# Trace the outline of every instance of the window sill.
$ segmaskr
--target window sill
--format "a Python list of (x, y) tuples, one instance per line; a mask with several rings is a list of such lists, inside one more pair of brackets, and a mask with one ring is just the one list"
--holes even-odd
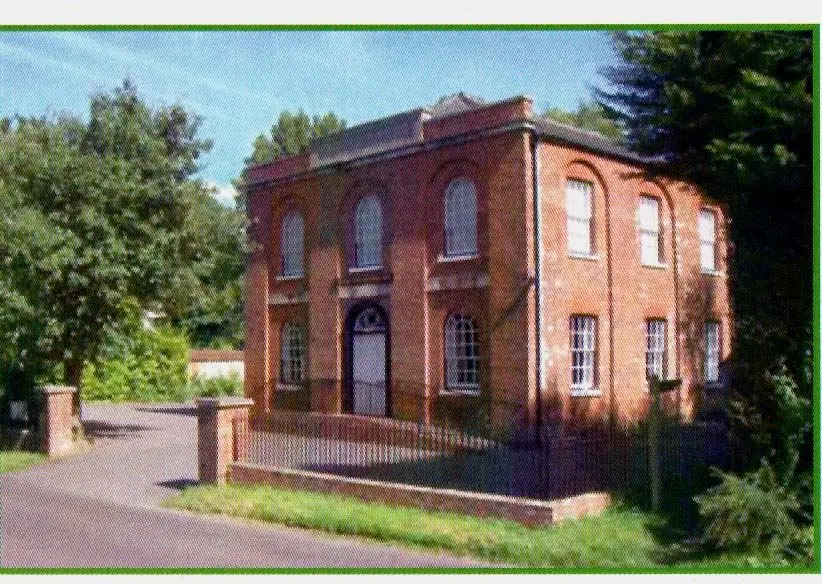
[(595, 388), (590, 389), (571, 389), (570, 393), (571, 397), (601, 397), (602, 394), (600, 390)]
[[(651, 383), (649, 381), (647, 377), (646, 378), (644, 385), (645, 392), (650, 394)], [(673, 380), (665, 378), (661, 379), (659, 379), (659, 383), (664, 383), (667, 381), (673, 381)]]
[(383, 270), (382, 264), (377, 266), (366, 266), (360, 267), (356, 266), (348, 268), (348, 272), (352, 274), (364, 273), (368, 273), (379, 272)]
[(724, 272), (718, 270), (714, 270), (706, 269), (703, 268), (701, 272), (703, 275), (707, 276), (716, 277), (720, 277), (724, 275)]
[(452, 255), (454, 256), (442, 255), (443, 254), (438, 255), (437, 260), (438, 263), (448, 263), (474, 260), (479, 258), (479, 254), (473, 253), (475, 254)]
[(667, 269), (670, 266), (666, 263), (644, 263), (643, 261), (642, 266), (647, 268), (663, 270)]
[(475, 397), (480, 395), (480, 391), (478, 386), (467, 386), (463, 387), (456, 387), (442, 388), (439, 393), (443, 396), (458, 396)]
[(275, 386), (275, 391), (280, 392), (290, 392), (299, 391), (304, 389), (304, 385), (300, 383), (288, 383), (278, 382)]
[(569, 252), (568, 257), (572, 259), (578, 259), (590, 261), (598, 261), (601, 257), (597, 254), (589, 254), (574, 252)]
[(300, 280), (304, 278), (304, 274), (297, 275), (277, 275), (274, 280), (278, 282), (291, 281), (296, 281)]

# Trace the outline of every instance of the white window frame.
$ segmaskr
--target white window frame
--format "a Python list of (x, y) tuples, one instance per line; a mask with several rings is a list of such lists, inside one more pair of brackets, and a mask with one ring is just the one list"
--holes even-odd
[(700, 264), (701, 268), (704, 273), (713, 273), (717, 271), (716, 244), (716, 223), (717, 215), (714, 210), (704, 208), (699, 211), (699, 226), (698, 224), (700, 247)]
[(667, 321), (664, 319), (655, 318), (646, 320), (646, 363), (645, 367), (646, 379), (650, 380), (652, 376), (656, 376), (660, 380), (666, 379), (667, 373)]
[(566, 183), (566, 204), (568, 248), (569, 254), (589, 257), (594, 255), (593, 234), (593, 192), (594, 188), (592, 183), (575, 179), (569, 179)]
[(464, 313), (453, 313), (447, 318), (444, 329), (444, 393), (462, 393), (477, 394), (479, 390), (479, 365), (480, 361), (479, 342), (479, 331), (474, 319)]
[(446, 258), (455, 258), (476, 256), (478, 252), (477, 247), (477, 194), (474, 184), (467, 179), (461, 177), (451, 181), (446, 189), (443, 205), (444, 221), (445, 250), (444, 254)]
[(281, 260), (281, 276), (285, 278), (296, 278), (304, 276), (304, 221), (302, 215), (296, 212), (289, 212), (283, 219), (281, 227), (280, 252)]
[(719, 368), (721, 357), (721, 326), (719, 321), (715, 320), (710, 320), (705, 322), (704, 331), (704, 350), (703, 379), (706, 386), (712, 386), (719, 384)]
[(378, 197), (370, 194), (361, 198), (358, 202), (355, 209), (354, 234), (354, 269), (376, 269), (382, 267), (383, 225), (382, 216), (382, 206)]
[(657, 266), (662, 265), (663, 259), (662, 236), (660, 210), (661, 206), (659, 198), (647, 195), (640, 196), (639, 213), (640, 253), (642, 264), (648, 266)]
[(572, 395), (598, 395), (597, 340), (597, 318), (590, 315), (572, 315), (569, 320), (570, 378), (571, 390)]
[(305, 379), (306, 353), (306, 342), (305, 329), (301, 325), (293, 323), (287, 323), (281, 328), (280, 374), (280, 382), (286, 386), (302, 385)]

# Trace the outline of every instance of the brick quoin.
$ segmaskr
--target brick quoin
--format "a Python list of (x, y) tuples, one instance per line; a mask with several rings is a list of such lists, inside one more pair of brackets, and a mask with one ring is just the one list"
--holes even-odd
[[(645, 370), (645, 320), (658, 317), (667, 321), (667, 378), (682, 379), (681, 389), (665, 397), (666, 405), (688, 420), (697, 410), (703, 385), (703, 333), (706, 320), (721, 322), (721, 361), (730, 359), (731, 314), (726, 273), (725, 211), (693, 186), (664, 178), (647, 179), (647, 161), (596, 135), (535, 117), (529, 97), (518, 97), (491, 104), (459, 93), (437, 104), (353, 128), (313, 144), (308, 153), (249, 168), (249, 236), (252, 248), (247, 267), (245, 394), (254, 401), (252, 416), (264, 418), (271, 409), (301, 402), (294, 396), (301, 391), (303, 408), (329, 413), (351, 412), (349, 315), (366, 300), (379, 306), (388, 317), (388, 415), (428, 423), (454, 410), (476, 411), (485, 404), (494, 425), (543, 423), (548, 428), (642, 419), (649, 403)], [(451, 312), (469, 313), (479, 327), (479, 395), (444, 395), (444, 324)], [(443, 261), (445, 188), (457, 176), (471, 180), (477, 192), (477, 256), (457, 261)], [(597, 317), (596, 395), (572, 396), (569, 318), (577, 313)], [(352, 271), (355, 206), (363, 195), (375, 195), (382, 207), (382, 269), (364, 272)], [(565, 184), (571, 178), (592, 183), (594, 257), (582, 259), (568, 254)], [(306, 327), (306, 378), (299, 388), (280, 383), (280, 331), (287, 321)], [(645, 267), (640, 260), (639, 201), (644, 194), (659, 200), (663, 266)], [(284, 279), (280, 267), (280, 231), (283, 218), (294, 211), (304, 219), (304, 276)], [(705, 207), (717, 214), (717, 272), (705, 275), (700, 268), (699, 213)], [(540, 307), (536, 295), (536, 245), (541, 247)], [(541, 233), (535, 238), (534, 185), (538, 188)]]

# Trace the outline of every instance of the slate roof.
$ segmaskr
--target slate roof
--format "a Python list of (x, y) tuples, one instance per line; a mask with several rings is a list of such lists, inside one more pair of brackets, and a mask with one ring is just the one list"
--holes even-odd
[(424, 109), (430, 114), (432, 119), (439, 118), (461, 113), (486, 106), (488, 103), (483, 99), (460, 92), (442, 98), (434, 104)]
[(589, 150), (593, 152), (625, 159), (644, 164), (652, 163), (655, 159), (638, 154), (597, 132), (585, 130), (557, 122), (541, 116), (535, 116), (533, 122), (540, 136), (565, 144)]
[[(310, 148), (311, 168), (319, 168), (352, 161), (419, 144), (423, 142), (423, 127), (426, 121), (456, 115), (494, 105), (478, 97), (460, 92), (442, 98), (432, 105), (411, 110), (347, 128), (337, 133), (313, 141)], [(584, 130), (563, 124), (534, 114), (529, 120), (522, 121), (532, 125), (538, 135), (544, 140), (580, 148), (591, 152), (621, 159), (644, 165), (654, 163), (654, 159), (640, 155), (596, 132)]]

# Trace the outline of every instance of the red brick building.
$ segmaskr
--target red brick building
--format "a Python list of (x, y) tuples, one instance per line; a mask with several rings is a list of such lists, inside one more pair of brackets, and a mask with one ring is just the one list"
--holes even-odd
[(648, 373), (683, 382), (670, 400), (686, 416), (691, 415), (705, 385), (718, 383), (720, 365), (729, 355), (730, 312), (725, 271), (726, 248), (723, 210), (685, 183), (644, 178), (648, 161), (595, 134), (548, 121), (534, 114), (531, 100), (523, 96), (491, 104), (460, 94), (422, 108), (358, 126), (314, 143), (307, 153), (252, 168), (248, 177), (251, 253), (247, 271), (246, 391), (258, 416), (276, 407), (387, 416), (428, 422), (444, 416), (487, 416), (497, 425), (513, 422), (547, 423), (641, 417), (648, 402)]

